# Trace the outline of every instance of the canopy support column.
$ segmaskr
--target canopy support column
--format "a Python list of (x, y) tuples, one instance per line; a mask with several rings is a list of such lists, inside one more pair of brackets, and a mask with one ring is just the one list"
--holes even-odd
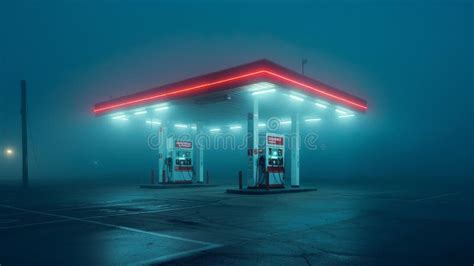
[(203, 183), (204, 181), (204, 166), (203, 161), (204, 143), (200, 143), (199, 137), (203, 135), (203, 127), (200, 123), (196, 125), (196, 130), (195, 147), (197, 150), (196, 155), (195, 166), (196, 164), (196, 169), (195, 173), (197, 182), (199, 183)]
[(254, 98), (253, 108), (253, 112), (248, 113), (248, 128), (247, 126), (248, 131), (247, 135), (248, 155), (247, 185), (250, 187), (256, 186), (257, 182), (258, 166), (258, 123), (259, 119), (258, 110), (258, 100)]
[(166, 153), (167, 133), (167, 128), (164, 126), (162, 124), (159, 128), (158, 135), (159, 146), (158, 148), (159, 152), (158, 173), (158, 182), (160, 183), (164, 183), (164, 175), (165, 165)]
[(291, 141), (290, 145), (291, 161), (291, 175), (290, 173), (291, 181), (291, 187), (299, 187), (300, 183), (300, 145), (301, 147), (300, 138), (300, 128), (299, 113), (293, 113), (291, 120)]

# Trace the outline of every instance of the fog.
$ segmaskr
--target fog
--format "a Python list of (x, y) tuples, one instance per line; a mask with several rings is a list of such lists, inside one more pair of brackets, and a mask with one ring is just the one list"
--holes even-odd
[[(337, 181), (424, 182), (467, 184), (474, 177), (473, 140), (473, 11), (471, 3), (427, 2), (416, 4), (387, 1), (364, 1), (360, 4), (289, 2), (193, 3), (93, 1), (43, 2), (5, 1), (0, 4), (0, 145), (2, 152), (0, 163), (0, 184), (21, 179), (20, 80), (25, 79), (28, 85), (30, 183), (37, 184), (46, 181), (100, 182), (106, 180), (137, 183), (147, 180), (150, 170), (157, 167), (157, 154), (147, 146), (147, 136), (154, 130), (144, 127), (113, 126), (107, 118), (93, 116), (92, 107), (95, 103), (172, 82), (264, 58), (300, 72), (302, 58), (308, 59), (304, 74), (367, 100), (369, 110), (348, 124), (327, 123), (315, 129), (325, 149), (311, 150), (303, 149), (301, 156), (301, 182)], [(237, 170), (245, 169), (246, 151), (206, 151), (205, 166), (216, 183), (236, 183)], [(11, 147), (15, 152), (13, 156), (4, 156), (3, 150)]]

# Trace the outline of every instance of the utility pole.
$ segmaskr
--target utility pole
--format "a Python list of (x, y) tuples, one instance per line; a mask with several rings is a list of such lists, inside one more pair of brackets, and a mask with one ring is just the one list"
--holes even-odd
[(21, 80), (21, 115), (22, 121), (21, 119), (22, 125), (22, 180), (23, 188), (28, 188), (28, 159), (27, 136), (27, 115), (26, 82), (25, 80)]
[(306, 62), (307, 64), (307, 59), (302, 59), (302, 73), (304, 76), (304, 69)]

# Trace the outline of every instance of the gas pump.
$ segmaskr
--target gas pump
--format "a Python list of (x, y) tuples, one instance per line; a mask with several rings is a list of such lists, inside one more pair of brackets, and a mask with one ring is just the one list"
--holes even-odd
[(193, 167), (193, 145), (192, 141), (177, 140), (173, 138), (167, 138), (167, 156), (165, 160), (165, 172), (164, 183), (173, 183), (177, 184), (192, 183), (194, 170)]
[(284, 175), (285, 171), (284, 164), (285, 153), (284, 142), (284, 135), (275, 134), (271, 133), (266, 133), (265, 138), (265, 147), (261, 151), (258, 163), (259, 165), (259, 170), (258, 187), (266, 187), (266, 175), (268, 175), (268, 183), (269, 187), (274, 188), (284, 188)]

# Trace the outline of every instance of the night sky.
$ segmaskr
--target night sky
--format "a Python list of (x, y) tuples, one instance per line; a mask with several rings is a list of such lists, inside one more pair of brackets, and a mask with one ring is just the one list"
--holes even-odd
[[(1, 1), (0, 9), (0, 145), (2, 152), (0, 163), (0, 181), (19, 180), (21, 139), (19, 107), (19, 83), (22, 78), (28, 82), (31, 183), (49, 180), (90, 180), (113, 179), (134, 182), (147, 176), (155, 161), (155, 152), (146, 148), (146, 132), (142, 129), (112, 127), (105, 119), (95, 118), (91, 110), (94, 103), (186, 78), (264, 58), (298, 71), (302, 57), (309, 59), (305, 74), (367, 100), (369, 105), (367, 114), (359, 118), (350, 126), (321, 129), (321, 138), (328, 148), (324, 151), (302, 151), (302, 183), (325, 178), (341, 180), (407, 180), (464, 182), (474, 175), (473, 88), (473, 6), (471, 2), (451, 1), (425, 1), (417, 4), (393, 1), (363, 1), (356, 4), (352, 1), (302, 2), (207, 2), (198, 4), (194, 2), (122, 1)], [(240, 165), (212, 168), (213, 174), (224, 182), (233, 180)], [(17, 153), (11, 158), (3, 157), (3, 149), (11, 146)], [(216, 161), (219, 153), (209, 152), (207, 166)]]

